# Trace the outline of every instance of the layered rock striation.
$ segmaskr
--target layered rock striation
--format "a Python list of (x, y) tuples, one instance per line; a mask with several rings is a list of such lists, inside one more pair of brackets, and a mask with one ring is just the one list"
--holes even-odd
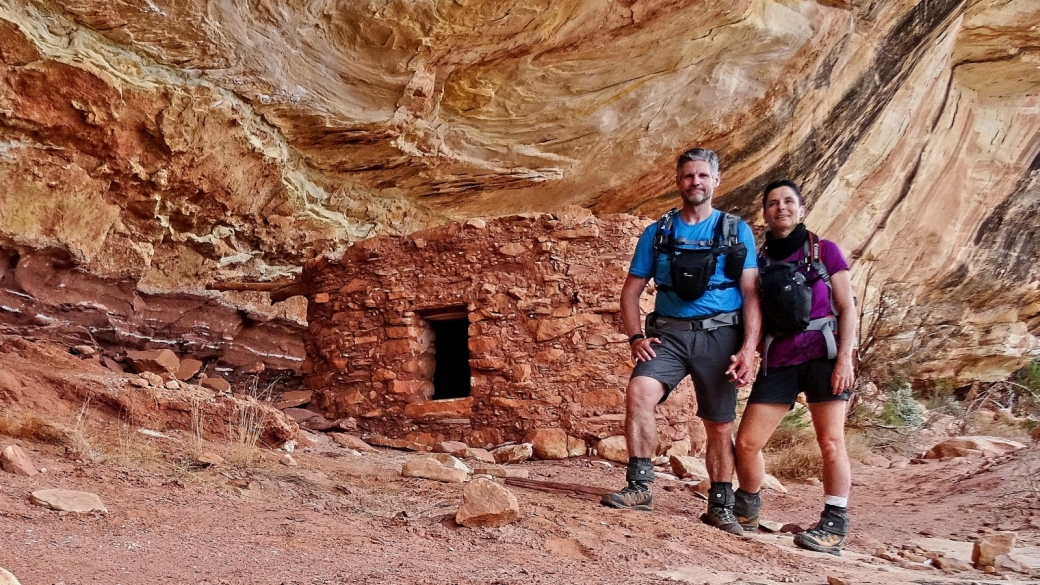
[[(721, 152), (724, 176), (717, 203), (757, 221), (759, 188), (771, 179), (788, 176), (804, 184), (810, 207), (809, 226), (849, 251), (864, 318), (864, 359), (916, 378), (995, 379), (1037, 354), (1040, 314), (1035, 239), (1040, 152), (1040, 7), (1030, 0), (854, 2), (590, 2), (519, 0), (504, 3), (391, 1), (378, 4), (327, 2), (228, 3), (207, 1), (0, 0), (0, 242), (12, 271), (37, 256), (148, 301), (171, 295), (219, 305), (240, 318), (261, 310), (289, 328), (302, 322), (302, 310), (271, 307), (267, 296), (206, 292), (204, 286), (217, 280), (270, 280), (295, 275), (308, 257), (338, 256), (349, 243), (380, 234), (403, 234), (451, 220), (581, 206), (599, 213), (627, 212), (654, 216), (674, 204), (672, 164), (677, 153), (696, 143)], [(180, 330), (131, 326), (140, 346), (168, 340)], [(22, 288), (6, 288), (27, 306), (3, 305), (34, 314), (38, 295)], [(62, 302), (42, 301), (44, 315), (66, 324)], [(121, 322), (147, 323), (131, 302)], [(204, 339), (233, 344), (238, 332)], [(108, 311), (97, 310), (90, 319), (109, 321)]]

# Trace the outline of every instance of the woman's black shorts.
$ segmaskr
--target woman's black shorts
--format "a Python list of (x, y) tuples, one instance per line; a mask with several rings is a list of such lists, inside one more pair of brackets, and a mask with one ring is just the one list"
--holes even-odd
[(831, 378), (837, 359), (817, 358), (797, 365), (769, 368), (766, 373), (765, 368), (760, 369), (748, 400), (748, 404), (760, 403), (765, 404), (784, 404), (793, 406), (799, 393), (804, 392), (808, 403), (815, 403), (849, 399), (849, 392), (845, 391), (836, 395), (832, 393)]

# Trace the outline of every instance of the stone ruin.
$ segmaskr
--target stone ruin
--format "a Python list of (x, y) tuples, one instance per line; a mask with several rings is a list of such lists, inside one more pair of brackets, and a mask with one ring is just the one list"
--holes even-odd
[[(560, 213), (519, 215), (489, 220), (473, 219), (400, 237), (380, 237), (357, 242), (337, 261), (322, 259), (307, 264), (304, 276), (311, 284), (304, 371), (308, 386), (315, 391), (315, 403), (333, 417), (355, 417), (360, 429), (375, 439), (425, 445), (447, 440), (460, 440), (477, 447), (522, 440), (535, 430), (563, 429), (568, 436), (588, 442), (624, 433), (624, 388), (633, 365), (621, 323), (619, 294), (637, 238), (649, 220), (623, 215), (595, 217), (582, 208), (569, 208)], [(703, 442), (703, 428), (694, 416), (695, 399), (688, 380), (657, 410), (662, 452), (674, 441), (690, 438), (695, 452)], [(650, 295), (644, 295), (644, 311), (649, 310)]]

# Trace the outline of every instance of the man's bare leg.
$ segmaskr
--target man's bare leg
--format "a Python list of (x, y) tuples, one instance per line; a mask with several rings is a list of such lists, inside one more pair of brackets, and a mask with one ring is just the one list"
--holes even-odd
[(700, 518), (705, 523), (735, 535), (742, 535), (742, 530), (733, 513), (734, 499), (732, 484), (735, 466), (734, 457), (734, 446), (732, 432), (733, 427), (732, 422), (722, 423), (704, 421), (707, 438), (706, 445), (706, 466), (710, 480), (708, 511)]
[(655, 412), (656, 406), (664, 395), (665, 387), (661, 382), (652, 378), (639, 376), (631, 379), (626, 390), (626, 422), (625, 426), (628, 452), (631, 457), (646, 458), (651, 458), (655, 455), (658, 444), (658, 437)]
[(618, 492), (606, 494), (601, 501), (604, 505), (616, 508), (651, 511), (653, 507), (653, 466), (651, 460), (657, 450), (658, 438), (655, 414), (656, 406), (665, 395), (665, 386), (654, 378), (639, 376), (631, 379), (626, 390), (626, 437), (629, 459), (626, 475), (627, 486)]

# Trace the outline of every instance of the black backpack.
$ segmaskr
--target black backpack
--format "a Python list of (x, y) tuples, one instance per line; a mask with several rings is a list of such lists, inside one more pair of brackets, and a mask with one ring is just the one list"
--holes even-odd
[[(807, 331), (822, 331), (827, 344), (828, 358), (833, 359), (837, 354), (837, 346), (834, 334), (837, 328), (837, 308), (834, 301), (829, 272), (820, 259), (820, 241), (816, 234), (809, 232), (803, 248), (803, 260), (793, 263), (772, 261), (766, 253), (766, 244), (759, 255), (760, 275), (760, 299), (764, 328), (766, 332), (762, 363), (766, 363), (769, 346), (775, 338)], [(812, 297), (812, 286), (822, 279), (827, 285), (832, 315), (816, 319), (811, 319)]]
[[(651, 276), (656, 280), (657, 259), (661, 253), (667, 254), (670, 266), (670, 284), (656, 283), (659, 291), (672, 291), (684, 301), (694, 301), (710, 290), (719, 290), (735, 287), (742, 271), (747, 253), (746, 246), (739, 240), (737, 216), (723, 212), (716, 223), (712, 241), (689, 242), (675, 238), (674, 221), (680, 210), (673, 208), (659, 219), (653, 245), (654, 253)], [(723, 273), (727, 281), (716, 285), (709, 285), (710, 278), (715, 274), (718, 256), (727, 255)]]

